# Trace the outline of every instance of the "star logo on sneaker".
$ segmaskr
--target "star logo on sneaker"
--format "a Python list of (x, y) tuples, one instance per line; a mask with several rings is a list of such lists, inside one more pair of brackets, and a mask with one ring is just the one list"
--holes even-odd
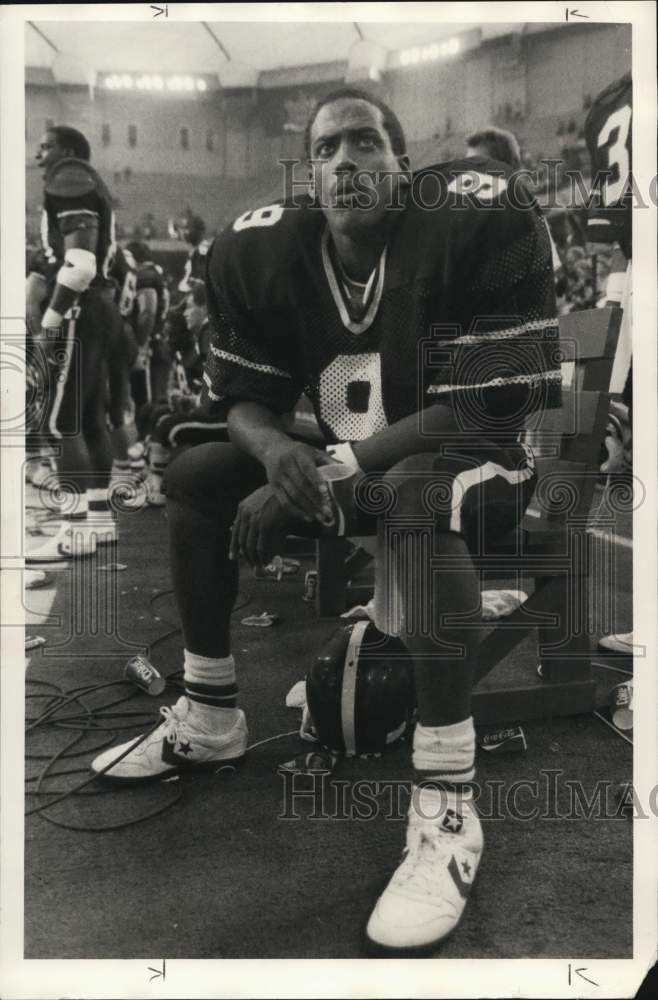
[(473, 882), (475, 874), (476, 866), (465, 852), (454, 852), (448, 866), (448, 870), (460, 894), (463, 898), (467, 898)]
[(453, 833), (458, 833), (462, 830), (463, 824), (463, 820), (462, 816), (452, 809), (447, 809), (441, 825), (444, 830)]
[(190, 759), (189, 754), (194, 755), (194, 749), (192, 745), (189, 741), (185, 741), (172, 743), (166, 737), (162, 742), (161, 758), (164, 763), (181, 766), (187, 762), (191, 764), (196, 762)]

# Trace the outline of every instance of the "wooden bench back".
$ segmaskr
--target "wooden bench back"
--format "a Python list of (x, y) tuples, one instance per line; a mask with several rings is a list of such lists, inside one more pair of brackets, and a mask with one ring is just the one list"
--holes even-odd
[(610, 382), (621, 321), (621, 310), (616, 307), (571, 313), (561, 318), (559, 350), (562, 360), (563, 388), (561, 408), (533, 414), (526, 422), (526, 439), (535, 452), (539, 485), (526, 516), (526, 527), (536, 528), (538, 520), (560, 522), (574, 516), (586, 516), (592, 503), (608, 415)]

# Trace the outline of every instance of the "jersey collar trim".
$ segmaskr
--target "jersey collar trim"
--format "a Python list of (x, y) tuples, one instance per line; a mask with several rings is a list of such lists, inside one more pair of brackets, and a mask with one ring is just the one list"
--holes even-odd
[(329, 286), (343, 324), (351, 333), (360, 334), (368, 330), (374, 320), (381, 299), (384, 283), (387, 247), (383, 250), (377, 266), (373, 272), (367, 286), (364, 301), (365, 311), (359, 320), (355, 319), (350, 312), (348, 304), (335, 270), (329, 250), (330, 231), (327, 226), (322, 234), (321, 247), (323, 265)]

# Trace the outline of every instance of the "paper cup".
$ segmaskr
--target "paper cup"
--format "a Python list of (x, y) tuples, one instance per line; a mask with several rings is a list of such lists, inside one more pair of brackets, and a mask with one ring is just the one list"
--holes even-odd
[(343, 463), (332, 463), (318, 467), (318, 472), (322, 481), (321, 490), (331, 509), (331, 515), (322, 519), (321, 523), (326, 530), (326, 534), (341, 536), (346, 535), (346, 517), (351, 511), (353, 505), (351, 484), (346, 487), (338, 484), (355, 478), (355, 472)]
[(143, 656), (138, 655), (132, 658), (126, 665), (124, 672), (125, 679), (130, 681), (150, 695), (155, 696), (162, 694), (166, 686), (166, 681), (153, 665)]
[(611, 705), (611, 718), (614, 725), (621, 730), (629, 730), (633, 728), (633, 683), (630, 681), (621, 684), (612, 689), (610, 701)]

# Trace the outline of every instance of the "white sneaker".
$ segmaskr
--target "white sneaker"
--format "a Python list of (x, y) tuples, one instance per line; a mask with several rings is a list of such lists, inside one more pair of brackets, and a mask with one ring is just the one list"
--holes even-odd
[(245, 755), (248, 741), (248, 732), (244, 712), (238, 709), (238, 717), (230, 732), (217, 735), (196, 729), (193, 720), (189, 719), (190, 703), (186, 696), (181, 696), (175, 706), (159, 708), (164, 721), (133, 750), (129, 749), (137, 742), (131, 740), (119, 746), (106, 750), (93, 760), (90, 768), (97, 775), (120, 756), (126, 753), (109, 771), (102, 775), (104, 779), (126, 782), (143, 782), (163, 779), (181, 771), (236, 762)]
[(62, 522), (58, 531), (44, 543), (26, 554), (25, 560), (26, 564), (35, 563), (43, 563), (60, 562), (75, 558), (91, 556), (95, 553), (97, 544), (97, 537), (95, 533), (91, 532), (85, 522), (68, 522)]
[(41, 462), (32, 469), (28, 469), (27, 476), (28, 480), (35, 488), (39, 489), (47, 483), (51, 487), (55, 487), (57, 471), (53, 460), (46, 462)]
[[(455, 929), (461, 918), (479, 863), (483, 847), (482, 829), (472, 801), (462, 800), (458, 806), (456, 797), (451, 796), (447, 804), (443, 795), (443, 807), (437, 818), (431, 818), (438, 810), (426, 810), (426, 818), (417, 811), (415, 790), (409, 812), (407, 842), (402, 861), (374, 908), (366, 929), (367, 940), (379, 950), (407, 953), (426, 951), (437, 945)], [(435, 792), (437, 804), (442, 796)]]
[(599, 638), (598, 646), (610, 651), (631, 656), (633, 655), (634, 647), (634, 636), (632, 631), (625, 634), (613, 634)]

